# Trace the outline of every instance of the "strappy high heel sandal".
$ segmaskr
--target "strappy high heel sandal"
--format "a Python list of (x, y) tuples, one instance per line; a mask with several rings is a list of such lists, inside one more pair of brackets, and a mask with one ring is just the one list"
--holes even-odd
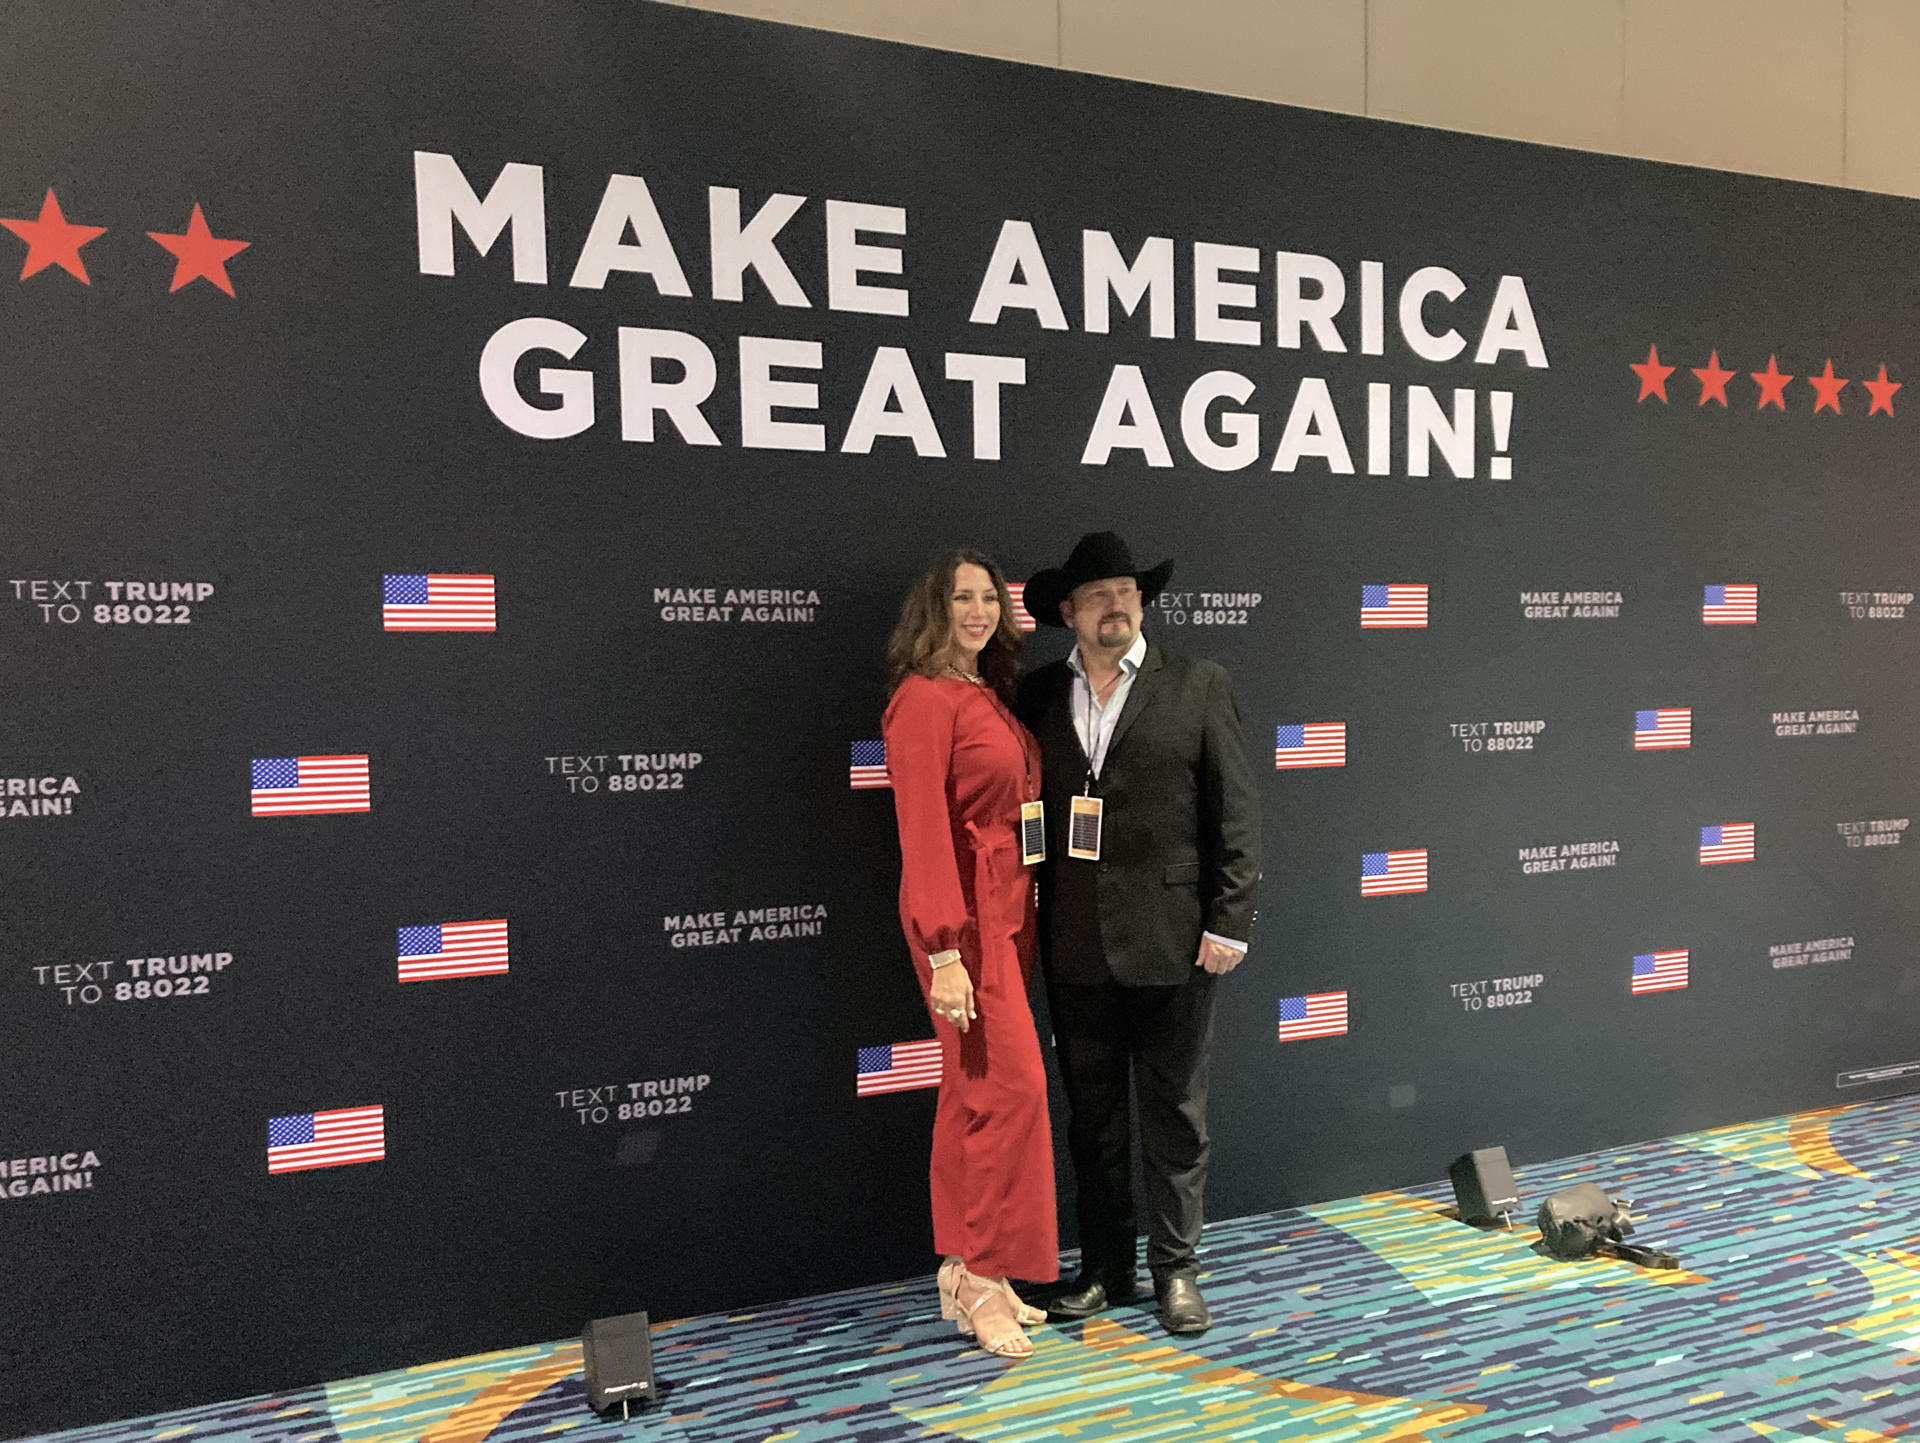
[(1002, 1278), (1001, 1285), (1013, 1308), (1016, 1320), (1025, 1328), (1036, 1327), (1046, 1322), (1047, 1318), (1045, 1311), (1028, 1305), (1021, 1299), (1008, 1280)]
[(950, 1259), (943, 1262), (937, 1272), (936, 1280), (940, 1304), (940, 1315), (943, 1320), (955, 1320), (959, 1314), (956, 1298), (960, 1278), (965, 1273), (964, 1262), (959, 1259)]
[[(956, 1296), (960, 1276), (964, 1271), (964, 1263), (957, 1259), (949, 1259), (941, 1264), (936, 1276), (942, 1320), (954, 1320), (958, 1315)], [(1043, 1325), (1047, 1319), (1045, 1311), (1028, 1305), (1021, 1299), (1008, 1280), (1003, 1278), (1000, 1283), (1013, 1309), (1016, 1320), (1024, 1329)]]
[[(1032, 1344), (1020, 1327), (1003, 1281), (993, 1282), (974, 1275), (962, 1266), (956, 1289), (956, 1327), (961, 1334), (974, 1337), (980, 1349), (995, 1356), (1018, 1359), (1030, 1357), (1033, 1351)], [(974, 1316), (984, 1308), (990, 1308), (995, 1302), (1006, 1306), (1006, 1320), (1014, 1326), (1013, 1334), (991, 1339), (979, 1333)], [(960, 1290), (970, 1286), (979, 1290), (970, 1300), (960, 1296)]]

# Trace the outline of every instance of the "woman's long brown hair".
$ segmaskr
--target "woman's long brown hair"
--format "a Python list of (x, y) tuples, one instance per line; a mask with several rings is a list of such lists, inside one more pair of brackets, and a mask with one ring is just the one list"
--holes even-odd
[(1011, 703), (1020, 674), (1018, 658), (1023, 640), (1014, 619), (1013, 601), (1000, 570), (987, 556), (973, 549), (955, 549), (936, 556), (909, 592), (887, 646), (891, 694), (912, 674), (935, 678), (944, 672), (943, 657), (951, 638), (951, 601), (957, 567), (966, 563), (986, 570), (1000, 598), (999, 623), (979, 655), (980, 676), (1007, 702)]

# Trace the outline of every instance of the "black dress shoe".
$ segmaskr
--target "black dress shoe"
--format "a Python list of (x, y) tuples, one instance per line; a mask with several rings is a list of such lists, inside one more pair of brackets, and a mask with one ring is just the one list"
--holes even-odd
[(1111, 1284), (1100, 1278), (1083, 1276), (1073, 1289), (1050, 1300), (1046, 1308), (1050, 1318), (1065, 1321), (1082, 1319), (1103, 1311), (1113, 1304), (1128, 1302), (1137, 1294), (1138, 1284), (1130, 1277), (1123, 1283)]
[(1203, 1332), (1211, 1327), (1212, 1319), (1195, 1280), (1186, 1276), (1176, 1276), (1157, 1283), (1156, 1288), (1163, 1324), (1171, 1334), (1193, 1334)]

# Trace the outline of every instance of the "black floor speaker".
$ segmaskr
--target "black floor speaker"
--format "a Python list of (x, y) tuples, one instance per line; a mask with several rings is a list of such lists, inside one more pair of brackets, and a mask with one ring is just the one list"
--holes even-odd
[(1495, 1147), (1464, 1154), (1452, 1163), (1449, 1172), (1462, 1221), (1473, 1223), (1491, 1222), (1503, 1219), (1519, 1206), (1517, 1188), (1503, 1147)]
[(657, 1398), (652, 1358), (648, 1314), (640, 1312), (588, 1322), (582, 1333), (582, 1347), (588, 1399), (594, 1412), (603, 1413), (616, 1404), (652, 1403)]

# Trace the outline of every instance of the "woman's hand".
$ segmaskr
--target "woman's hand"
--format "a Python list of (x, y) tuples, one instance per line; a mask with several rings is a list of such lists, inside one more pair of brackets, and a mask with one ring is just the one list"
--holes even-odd
[(971, 1021), (977, 1016), (971, 979), (963, 963), (953, 962), (933, 970), (930, 991), (930, 1002), (936, 1016), (956, 1026), (963, 1033), (967, 1031)]

